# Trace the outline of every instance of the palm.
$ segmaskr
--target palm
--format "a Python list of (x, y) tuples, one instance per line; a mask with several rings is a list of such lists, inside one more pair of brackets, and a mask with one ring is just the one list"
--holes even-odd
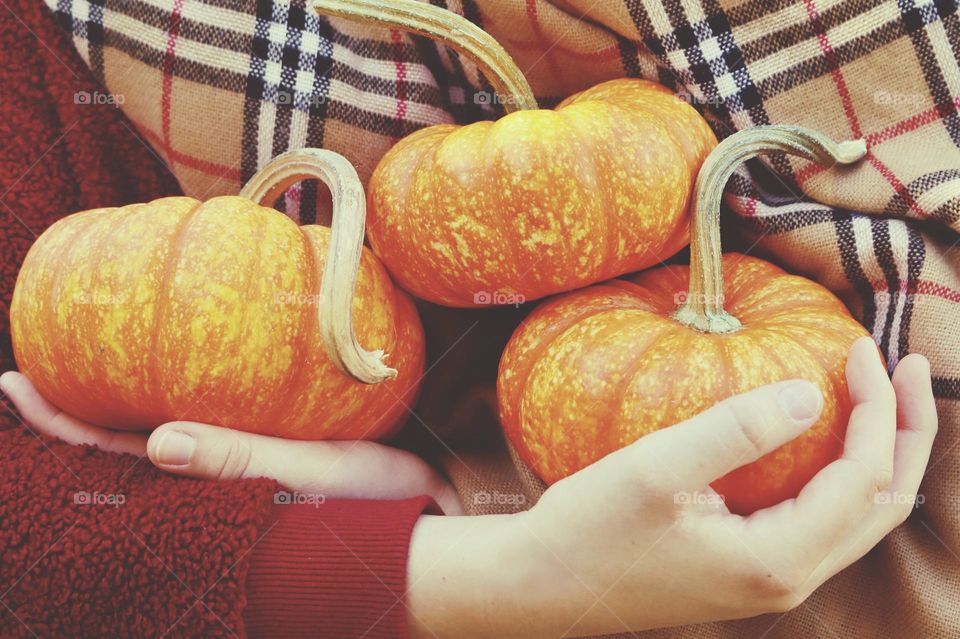
[[(410, 452), (370, 441), (294, 441), (191, 422), (173, 422), (162, 425), (149, 433), (114, 431), (83, 422), (61, 411), (44, 399), (25, 376), (9, 371), (0, 378), (0, 387), (12, 400), (23, 416), (27, 428), (56, 437), (70, 444), (95, 446), (103, 451), (147, 456), (160, 469), (177, 474), (214, 480), (262, 477), (274, 478), (288, 489), (321, 494), (331, 498), (401, 499), (425, 494), (432, 496), (446, 514), (461, 514), (462, 507), (453, 488), (425, 462)], [(192, 454), (185, 454), (183, 443), (191, 440)]]

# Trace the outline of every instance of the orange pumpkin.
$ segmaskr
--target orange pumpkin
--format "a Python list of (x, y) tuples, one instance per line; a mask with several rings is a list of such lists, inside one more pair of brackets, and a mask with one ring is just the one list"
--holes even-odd
[(737, 254), (719, 254), (719, 207), (723, 186), (738, 163), (764, 149), (776, 149), (822, 161), (851, 162), (863, 155), (862, 143), (835, 145), (811, 132), (779, 127), (763, 127), (735, 134), (720, 144), (707, 160), (699, 179), (690, 267), (667, 266), (563, 295), (538, 307), (512, 337), (502, 357), (497, 387), (502, 423), (508, 437), (523, 460), (550, 484), (651, 432), (685, 420), (725, 398), (762, 385), (792, 378), (806, 378), (820, 385), (825, 401), (821, 418), (807, 433), (756, 461), (734, 471), (713, 484), (733, 512), (745, 514), (795, 496), (815, 473), (840, 455), (850, 408), (844, 373), (847, 352), (856, 339), (867, 334), (832, 293), (808, 279), (790, 275), (764, 260)]
[(419, 297), (442, 305), (466, 307), (527, 301), (576, 288), (656, 264), (676, 253), (688, 243), (688, 198), (701, 161), (717, 142), (713, 132), (695, 109), (657, 83), (636, 79), (614, 79), (569, 97), (554, 110), (538, 109), (529, 86), (511, 59), (490, 36), (461, 17), (425, 3), (402, 0), (320, 0), (314, 4), (323, 13), (386, 24), (433, 37), (477, 60), (511, 113), (495, 122), (483, 121), (464, 126), (436, 125), (419, 131), (398, 142), (377, 165), (368, 186), (369, 242), (400, 286)]
[[(37, 239), (21, 267), (11, 305), (11, 330), (17, 365), (47, 399), (69, 414), (94, 424), (117, 429), (147, 429), (172, 420), (191, 420), (298, 439), (347, 439), (384, 437), (400, 424), (415, 394), (425, 358), (422, 328), (411, 300), (394, 286), (374, 255), (362, 248), (364, 196), (355, 170), (341, 157), (326, 151), (306, 149), (280, 156), (252, 179), (239, 197), (218, 197), (202, 203), (189, 197), (164, 198), (150, 203), (80, 212), (58, 221)], [(333, 227), (298, 226), (282, 213), (256, 204), (261, 199), (272, 202), (288, 185), (307, 177), (319, 177), (329, 184), (335, 201)], [(399, 373), (380, 362), (382, 352), (364, 352), (359, 342), (387, 351)]]

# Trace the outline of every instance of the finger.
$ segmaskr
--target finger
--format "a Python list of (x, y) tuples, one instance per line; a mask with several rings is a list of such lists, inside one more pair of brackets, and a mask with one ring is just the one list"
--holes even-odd
[(140, 456), (145, 455), (147, 439), (144, 435), (132, 432), (115, 431), (94, 426), (76, 419), (60, 410), (45, 400), (34, 387), (27, 377), (17, 372), (10, 371), (0, 376), (0, 389), (9, 396), (23, 417), (29, 428), (57, 438), (67, 443), (75, 445), (91, 445), (107, 452), (128, 453)]
[(160, 427), (151, 434), (147, 448), (148, 456), (157, 467), (175, 474), (214, 480), (266, 477), (274, 479), (289, 489), (335, 498), (398, 499), (428, 494), (443, 508), (459, 509), (459, 502), (439, 475), (420, 458), (408, 452), (367, 441), (303, 441), (289, 440), (192, 422), (171, 422)]
[(875, 343), (870, 337), (863, 337), (853, 344), (847, 361), (846, 376), (851, 402), (853, 406), (844, 445), (844, 456), (859, 462), (875, 476), (876, 484), (881, 489), (886, 488), (893, 476), (893, 463), (896, 432), (897, 397)]
[(817, 570), (818, 577), (824, 581), (862, 557), (909, 515), (920, 502), (918, 496), (920, 487), (930, 456), (937, 429), (937, 416), (931, 384), (929, 362), (921, 355), (909, 355), (900, 362), (893, 376), (893, 386), (896, 392), (898, 428), (896, 438), (894, 460), (894, 478), (888, 489), (878, 496), (877, 503), (866, 520), (850, 537), (850, 541), (833, 552)]
[(824, 557), (858, 525), (874, 505), (878, 494), (887, 488), (892, 480), (896, 434), (896, 399), (893, 388), (872, 339), (862, 338), (852, 346), (847, 363), (847, 382), (853, 406), (846, 433), (842, 457), (821, 470), (801, 491), (795, 501), (784, 503), (778, 512), (781, 533), (814, 556)]
[(801, 380), (791, 380), (768, 385), (725, 400), (704, 412), (681, 423), (646, 436), (610, 457), (627, 458), (630, 466), (643, 474), (645, 483), (659, 483), (661, 488), (672, 492), (680, 488), (699, 489), (737, 468), (756, 460), (806, 431), (821, 414), (823, 398), (816, 384)]

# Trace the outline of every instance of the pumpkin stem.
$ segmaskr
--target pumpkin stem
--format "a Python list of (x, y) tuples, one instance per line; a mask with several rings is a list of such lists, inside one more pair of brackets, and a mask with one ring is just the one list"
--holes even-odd
[(536, 99), (523, 73), (510, 56), (496, 40), (482, 29), (463, 17), (449, 10), (416, 0), (314, 0), (313, 7), (319, 14), (347, 19), (394, 29), (399, 29), (429, 38), (450, 47), (474, 62), (493, 87), (501, 104), (508, 113), (519, 110), (538, 108)]
[(771, 125), (742, 130), (728, 137), (715, 148), (705, 160), (697, 177), (691, 209), (693, 213), (691, 234), (690, 279), (686, 301), (673, 315), (674, 319), (685, 325), (703, 332), (726, 333), (738, 330), (741, 326), (740, 320), (724, 310), (724, 284), (722, 266), (720, 211), (723, 192), (727, 181), (743, 162), (759, 155), (777, 151), (803, 158), (828, 167), (838, 164), (850, 164), (862, 159), (868, 150), (863, 139), (837, 143), (819, 132), (797, 126)]
[(322, 279), (318, 309), (320, 333), (330, 359), (343, 372), (361, 382), (370, 384), (379, 383), (396, 376), (398, 372), (382, 363), (385, 356), (383, 350), (367, 351), (360, 345), (353, 326), (352, 306), (364, 240), (365, 218), (365, 199), (361, 182), (353, 166), (346, 158), (332, 151), (305, 147), (278, 155), (252, 177), (240, 192), (240, 196), (269, 206), (292, 185), (305, 179), (318, 178), (329, 187), (333, 201), (330, 240)]

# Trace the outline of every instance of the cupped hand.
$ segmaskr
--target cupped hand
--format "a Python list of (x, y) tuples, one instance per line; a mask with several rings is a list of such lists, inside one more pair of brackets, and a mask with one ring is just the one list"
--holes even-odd
[(200, 423), (181, 421), (164, 424), (148, 434), (104, 429), (81, 421), (61, 411), (44, 399), (25, 376), (15, 371), (0, 375), (0, 389), (11, 398), (30, 429), (59, 438), (68, 443), (93, 445), (105, 451), (146, 455), (155, 466), (170, 473), (213, 480), (265, 477), (275, 479), (287, 489), (327, 498), (400, 499), (429, 494), (447, 514), (461, 514), (462, 507), (455, 491), (435, 470), (413, 453), (370, 441), (298, 441), (248, 433)]
[[(818, 386), (798, 380), (766, 386), (727, 400), (682, 423), (647, 436), (550, 487), (535, 506), (528, 512), (457, 526), (457, 518), (422, 517), (415, 530), (410, 558), (411, 636), (455, 636), (546, 637), (593, 635), (746, 617), (794, 608), (832, 576), (864, 555), (912, 512), (938, 425), (926, 359), (914, 354), (902, 359), (891, 382), (870, 338), (857, 341), (849, 355), (846, 374), (853, 407), (841, 458), (821, 470), (795, 498), (745, 517), (731, 514), (709, 484), (734, 469), (755, 460), (801, 434), (817, 420), (823, 404)], [(464, 593), (472, 589), (487, 593), (482, 602), (444, 592)], [(503, 570), (493, 576), (480, 560), (494, 557)], [(471, 544), (482, 547), (466, 553)]]

